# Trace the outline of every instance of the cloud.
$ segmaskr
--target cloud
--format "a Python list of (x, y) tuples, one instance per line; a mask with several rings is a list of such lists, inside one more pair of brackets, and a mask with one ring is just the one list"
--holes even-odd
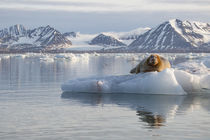
[(161, 23), (170, 19), (177, 18), (183, 20), (190, 20), (206, 22), (210, 23), (210, 7), (209, 0), (0, 0), (0, 18), (1, 20), (0, 29), (16, 24), (22, 24), (28, 27), (34, 28), (35, 27), (48, 25), (48, 24), (63, 32), (70, 31), (79, 31), (87, 33), (95, 33), (109, 31), (128, 31), (136, 28), (143, 27), (152, 27), (156, 26)]
[(32, 28), (49, 25), (57, 29), (62, 32), (75, 31), (79, 31), (83, 33), (96, 33), (110, 31), (129, 31), (141, 27), (155, 27), (160, 24), (170, 19), (177, 18), (183, 20), (190, 20), (197, 21), (206, 22), (210, 23), (209, 13), (205, 12), (206, 13), (200, 12), (166, 12), (162, 11), (158, 12), (127, 12), (102, 13), (91, 12), (83, 13), (76, 12), (56, 11), (32, 11), (10, 10), (9, 13), (7, 9), (0, 10), (0, 18), (1, 20), (0, 29), (16, 24), (22, 24), (28, 28)]
[(87, 1), (81, 0), (29, 0), (31, 1), (25, 0), (1, 0), (0, 3), (0, 9), (11, 9), (31, 11), (38, 11), (42, 10), (49, 11), (57, 11), (78, 12), (128, 12), (149, 11), (189, 11), (210, 12), (210, 5), (208, 1), (206, 0), (185, 0), (184, 2), (181, 0), (127, 0), (120, 0), (122, 1), (114, 0), (85, 0)]

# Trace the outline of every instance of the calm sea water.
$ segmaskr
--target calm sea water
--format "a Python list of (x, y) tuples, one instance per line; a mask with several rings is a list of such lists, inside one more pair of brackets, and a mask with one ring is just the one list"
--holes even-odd
[(197, 94), (184, 96), (150, 95), (126, 94), (108, 94), (74, 93), (62, 93), (60, 87), (62, 83), (70, 79), (81, 78), (83, 77), (128, 74), (130, 68), (136, 65), (137, 61), (129, 61), (121, 57), (107, 56), (98, 56), (94, 57), (86, 58), (75, 61), (66, 60), (42, 61), (37, 57), (5, 57), (0, 60), (0, 140), (23, 140), (58, 139), (63, 140), (74, 139), (78, 140), (111, 139), (118, 140), (126, 139), (131, 140), (138, 139), (146, 140), (150, 139), (165, 140), (171, 139), (209, 140), (210, 136), (210, 94)]

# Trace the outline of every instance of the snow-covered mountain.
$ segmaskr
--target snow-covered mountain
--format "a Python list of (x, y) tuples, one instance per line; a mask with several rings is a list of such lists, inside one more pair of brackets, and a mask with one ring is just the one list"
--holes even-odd
[(72, 45), (71, 41), (69, 40), (58, 31), (57, 30), (53, 28), (48, 25), (49, 26), (44, 27), (40, 27), (30, 31), (29, 34), (29, 36), (35, 39), (36, 39), (34, 43), (35, 43), (40, 46), (43, 46), (48, 47), (54, 49), (69, 47), (71, 45)]
[(4, 48), (4, 50), (12, 51), (16, 50), (17, 51), (30, 51), (49, 50), (56, 50), (70, 47), (72, 44), (70, 40), (69, 40), (57, 30), (49, 26), (49, 25), (45, 27), (40, 27), (30, 30), (31, 29), (27, 29), (22, 25), (15, 25), (1, 30), (0, 31), (0, 47), (1, 49)]
[(49, 26), (34, 28), (36, 29), (27, 29), (22, 25), (16, 25), (0, 30), (0, 52), (9, 51), (16, 51), (20, 52), (25, 51), (30, 51), (34, 52), (41, 51), (82, 51), (82, 52), (87, 51), (112, 52), (210, 52), (210, 24), (206, 23), (199, 22), (193, 21), (182, 21), (177, 19), (173, 19), (165, 22), (152, 29), (148, 28), (139, 28), (131, 31), (125, 32), (104, 32), (96, 34), (82, 34), (78, 32), (67, 32), (62, 34), (57, 30)]
[(106, 47), (115, 46), (126, 46), (126, 44), (125, 44), (116, 38), (112, 36), (110, 36), (103, 34), (99, 34), (99, 35), (92, 39), (89, 44), (92, 45), (97, 45)]
[(147, 27), (148, 28), (138, 28), (130, 31), (124, 32), (104, 32), (100, 33), (103, 34), (107, 36), (110, 36), (120, 41), (128, 46), (129, 44), (135, 40), (142, 34), (151, 29)]
[(127, 51), (150, 52), (203, 52), (210, 51), (210, 26), (208, 23), (204, 23), (192, 21), (182, 21), (177, 19), (173, 19), (163, 23), (141, 35), (127, 47)]
[[(83, 51), (81, 52), (88, 51), (97, 51), (115, 48), (121, 47), (119, 46), (117, 47), (113, 40), (116, 40), (116, 42), (121, 42), (120, 45), (124, 44), (123, 47), (127, 46), (128, 45), (133, 41), (140, 35), (145, 32), (149, 30), (151, 28), (140, 28), (126, 32), (105, 32), (93, 34), (85, 34), (78, 32), (68, 32), (63, 34), (67, 39), (71, 40), (72, 44), (71, 48), (68, 49), (68, 51)], [(101, 34), (103, 34), (104, 35), (102, 40), (100, 42), (98, 39), (97, 43), (93, 43), (91, 42)], [(112, 39), (105, 41), (106, 39), (104, 38), (112, 38)], [(111, 44), (113, 45), (110, 45)]]
[(0, 30), (0, 38), (5, 38), (10, 36), (11, 37), (15, 38), (22, 37), (27, 35), (27, 31), (25, 27), (22, 25), (16, 25), (12, 26), (8, 28), (6, 28), (2, 30)]

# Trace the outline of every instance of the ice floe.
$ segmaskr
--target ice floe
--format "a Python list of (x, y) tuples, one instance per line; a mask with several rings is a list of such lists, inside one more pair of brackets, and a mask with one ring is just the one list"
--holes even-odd
[[(110, 76), (106, 77), (100, 77), (90, 78), (71, 80), (63, 84), (60, 88), (64, 91), (72, 92), (86, 92), (117, 93), (129, 93), (152, 94), (161, 94), (180, 95), (184, 95), (188, 93), (199, 93), (203, 92), (210, 91), (210, 71), (209, 66), (210, 62), (209, 60), (209, 56), (202, 57), (202, 59), (190, 61), (186, 61), (173, 66), (173, 68), (165, 70), (161, 72), (157, 72), (143, 73), (135, 75)], [(193, 55), (197, 57), (200, 55)]]
[(90, 78), (71, 80), (65, 83), (61, 87), (63, 91), (74, 92), (91, 92), (112, 93), (130, 93), (151, 94), (166, 94), (181, 95), (185, 95), (186, 93), (183, 89), (181, 85), (178, 83), (174, 73), (174, 69), (167, 69), (163, 71), (158, 73), (159, 72), (153, 72), (141, 74), (133, 75), (112, 76), (104, 77)]

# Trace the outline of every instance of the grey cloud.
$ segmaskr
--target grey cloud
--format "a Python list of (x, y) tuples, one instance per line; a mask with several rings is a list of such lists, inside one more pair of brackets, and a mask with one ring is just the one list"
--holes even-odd
[[(85, 2), (81, 1), (74, 1), (70, 0), (68, 1), (64, 0), (58, 1), (60, 0), (29, 0), (31, 1), (25, 0), (0, 0), (0, 9), (14, 10), (14, 9), (18, 10), (33, 11), (58, 11), (79, 12), (111, 12), (135, 12), (139, 11), (143, 12), (156, 11), (163, 11), (168, 12), (173, 11), (175, 12), (179, 11), (188, 12), (186, 11), (208, 12), (210, 11), (210, 7), (206, 4), (200, 5), (192, 3), (193, 2), (199, 2), (195, 0), (188, 0), (184, 1), (178, 0), (147, 0), (133, 1), (131, 0), (130, 3), (126, 1), (120, 2), (114, 1), (116, 0), (110, 1), (107, 2), (109, 3), (105, 3), (105, 0), (99, 2), (88, 0)], [(205, 0), (201, 0), (201, 2), (208, 2)]]
[(61, 6), (65, 5), (66, 7), (66, 5), (77, 6), (113, 6), (114, 4), (103, 3), (99, 2), (81, 2), (65, 1), (52, 1), (36, 0), (29, 0), (31, 1), (27, 0), (1, 0), (0, 3), (5, 4), (19, 4), (32, 5), (30, 4), (37, 5), (50, 5)]
[(206, 22), (210, 22), (210, 16), (208, 13), (190, 12), (133, 12), (111, 13), (87, 13), (69, 12), (65, 12), (59, 11), (61, 12), (35, 11), (26, 11), (28, 12), (23, 11), (9, 10), (11, 11), (5, 10), (0, 10), (0, 16), (1, 20), (0, 29), (16, 24), (22, 24), (30, 28), (34, 28), (34, 27), (50, 25), (63, 32), (72, 31), (79, 31), (83, 33), (95, 33), (109, 31), (128, 31), (136, 28), (143, 27), (154, 27), (161, 23), (170, 19), (177, 18), (183, 20), (192, 20)]
[[(30, 28), (34, 28), (34, 27), (50, 25), (63, 32), (72, 31), (80, 31), (84, 33), (95, 33), (109, 31), (128, 31), (136, 28), (143, 27), (153, 27), (165, 21), (170, 19), (177, 18), (183, 20), (192, 20), (206, 22), (210, 23), (210, 16), (209, 12), (203, 11), (197, 11), (193, 10), (189, 11), (180, 11), (182, 10), (173, 11), (169, 10), (165, 11), (151, 11), (150, 9), (146, 10), (138, 11), (131, 11), (127, 12), (123, 11), (117, 12), (110, 11), (102, 12), (86, 12), (64, 11), (43, 10), (25, 11), (23, 9), (17, 9), (19, 10), (12, 9), (0, 8), (0, 18), (1, 20), (0, 29), (16, 24), (22, 24)], [(106, 4), (98, 2), (79, 2), (65, 1), (61, 1), (29, 0), (0, 0), (0, 4), (14, 4), (39, 5), (60, 5), (58, 6), (66, 5), (94, 7), (103, 6), (109, 8), (115, 4)], [(148, 4), (151, 3), (163, 3), (176, 4), (186, 4), (195, 3), (204, 4), (208, 5), (209, 0), (141, 0)]]

